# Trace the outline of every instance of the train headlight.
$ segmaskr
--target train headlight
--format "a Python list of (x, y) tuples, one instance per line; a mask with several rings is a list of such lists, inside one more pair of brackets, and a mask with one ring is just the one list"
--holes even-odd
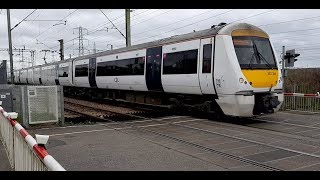
[(239, 82), (242, 83), (244, 82), (244, 79), (243, 78), (239, 78)]

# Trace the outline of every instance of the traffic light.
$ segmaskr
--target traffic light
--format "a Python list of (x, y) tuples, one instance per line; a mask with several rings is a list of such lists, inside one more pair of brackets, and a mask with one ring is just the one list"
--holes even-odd
[(291, 49), (293, 50), (288, 50), (286, 51), (286, 55), (284, 56), (285, 62), (285, 67), (294, 67), (294, 62), (298, 60), (296, 59), (294, 59), (300, 55), (301, 54), (296, 54), (295, 51), (295, 49)]

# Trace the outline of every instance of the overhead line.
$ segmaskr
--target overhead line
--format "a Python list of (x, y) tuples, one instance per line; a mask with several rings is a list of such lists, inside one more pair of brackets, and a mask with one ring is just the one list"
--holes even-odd
[[(138, 24), (143, 23), (141, 22), (146, 22), (147, 21), (155, 18), (159, 16), (160, 15), (165, 14), (173, 10), (168, 10), (170, 11), (167, 11), (163, 13), (157, 15), (148, 19), (141, 21), (137, 23), (132, 24), (131, 27), (136, 26)], [(95, 37), (92, 39), (91, 40), (97, 39), (98, 38), (104, 35), (100, 35), (100, 36)], [(114, 33), (110, 33), (109, 36), (113, 34), (116, 34)], [(120, 30), (126, 30), (124, 29), (126, 28), (122, 29)]]
[[(34, 36), (34, 40), (36, 38), (45, 32), (55, 26), (50, 26), (49, 28), (42, 32), (38, 35), (35, 37)], [(70, 13), (62, 19), (61, 20), (61, 21), (65, 19), (75, 12), (79, 10), (77, 9), (75, 10), (74, 11)]]
[[(210, 9), (209, 11), (207, 11), (203, 13), (201, 13), (197, 15), (184, 19), (181, 20), (167, 25), (158, 27), (154, 29), (150, 29), (152, 30), (159, 29), (160, 29), (167, 26), (183, 21), (185, 21), (185, 20), (194, 18), (194, 17), (202, 15), (211, 11)], [(77, 37), (66, 41), (65, 43), (71, 42), (73, 40), (77, 38), (79, 37)], [(92, 31), (87, 34), (91, 34), (97, 31)], [(151, 30), (148, 30), (143, 32), (141, 32), (143, 33)], [(114, 41), (111, 42), (113, 42), (120, 41), (118, 40)], [(133, 36), (138, 35), (136, 34), (134, 34)], [(53, 47), (57, 47), (59, 46), (55, 46)], [(112, 33), (110, 34), (115, 34), (113, 33)], [(141, 34), (141, 33), (137, 33), (140, 34)]]
[(124, 35), (114, 24), (106, 15), (101, 9), (99, 9), (108, 20), (112, 23), (113, 27), (115, 27), (121, 35), (125, 38), (126, 38)]
[(155, 35), (145, 38), (143, 38), (138, 41), (135, 42), (138, 42), (142, 40), (147, 39), (148, 39), (152, 37), (155, 37), (159, 35), (168, 33), (169, 32), (175, 31), (175, 30), (183, 28), (191, 25), (196, 24), (200, 22), (205, 21), (212, 18), (228, 13), (234, 10), (230, 10), (219, 14), (212, 17), (206, 18), (199, 21), (188, 24), (178, 28), (173, 29), (169, 31), (166, 31), (166, 32)]
[(319, 18), (320, 16), (315, 16), (313, 17), (305, 18), (292, 20), (279, 22), (273, 23), (268, 24), (258, 25), (258, 27), (265, 26), (267, 26), (272, 25), (285, 23), (299, 21), (309, 19)]
[(19, 25), (27, 18), (34, 13), (37, 9), (34, 10), (30, 13), (22, 20), (12, 28), (11, 27), (11, 31)]
[(246, 19), (250, 18), (261, 15), (267, 13), (272, 12), (270, 11), (275, 11), (275, 9), (271, 10), (257, 14), (251, 16), (245, 17), (247, 18), (243, 18), (235, 21), (230, 22), (232, 23)]

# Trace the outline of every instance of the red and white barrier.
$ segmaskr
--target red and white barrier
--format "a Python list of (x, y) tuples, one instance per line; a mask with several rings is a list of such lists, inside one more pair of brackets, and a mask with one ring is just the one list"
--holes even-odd
[(50, 155), (48, 153), (44, 148), (45, 147), (38, 146), (37, 142), (18, 122), (12, 119), (11, 118), (9, 114), (0, 106), (0, 112), (9, 122), (12, 126), (13, 127), (17, 130), (27, 143), (33, 150), (38, 157), (39, 157), (49, 170), (54, 171), (65, 171), (65, 169)]
[(296, 93), (284, 93), (284, 96), (291, 96), (306, 97), (315, 97), (320, 98), (319, 94), (310, 94)]

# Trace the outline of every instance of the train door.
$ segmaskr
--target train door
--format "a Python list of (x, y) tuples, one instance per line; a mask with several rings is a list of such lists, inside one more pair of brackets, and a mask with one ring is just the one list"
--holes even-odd
[(55, 81), (56, 85), (60, 85), (59, 78), (59, 64), (56, 64), (55, 67)]
[(21, 71), (19, 69), (18, 74), (18, 79), (19, 81), (17, 82), (21, 83)]
[(39, 81), (40, 85), (44, 84), (42, 82), (42, 79), (43, 75), (42, 70), (43, 72), (42, 67), (40, 67), (38, 73), (39, 77)]
[(26, 83), (29, 84), (28, 79), (29, 74), (28, 69), (24, 72), (26, 72)]
[(146, 56), (147, 56), (146, 61), (146, 81), (147, 87), (149, 91), (163, 91), (163, 89), (161, 81), (161, 69), (162, 51), (162, 47), (153, 47), (155, 48), (151, 48), (147, 49)]
[(216, 94), (213, 83), (213, 67), (214, 53), (214, 37), (212, 38), (201, 39), (200, 48), (200, 52), (199, 75), (199, 79), (201, 90), (203, 94)]
[(89, 60), (89, 81), (90, 87), (97, 87), (96, 80), (96, 58), (92, 58), (90, 59)]
[(73, 69), (74, 61), (71, 61), (69, 64), (69, 75), (68, 73), (69, 80), (72, 85), (74, 85), (74, 77), (73, 73), (74, 73)]

